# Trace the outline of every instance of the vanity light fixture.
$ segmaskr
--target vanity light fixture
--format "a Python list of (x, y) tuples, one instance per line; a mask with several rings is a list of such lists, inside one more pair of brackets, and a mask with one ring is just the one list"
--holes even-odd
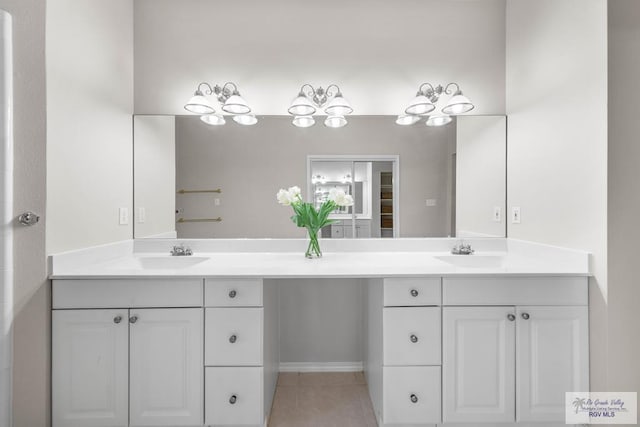
[(213, 86), (206, 82), (202, 82), (198, 86), (193, 95), (184, 107), (188, 111), (195, 114), (201, 115), (201, 120), (206, 123), (212, 125), (222, 125), (227, 123), (222, 114), (215, 114), (215, 108), (206, 96), (213, 95), (221, 105), (221, 109), (225, 112), (232, 115), (235, 122), (244, 125), (251, 125), (257, 123), (257, 118), (250, 112), (252, 111), (245, 99), (240, 94), (236, 84), (232, 82), (228, 82), (221, 86), (217, 84)]
[(309, 84), (304, 84), (288, 109), (289, 114), (294, 116), (292, 123), (298, 127), (309, 127), (315, 125), (315, 120), (313, 116), (320, 107), (328, 115), (324, 122), (325, 126), (335, 128), (344, 127), (347, 123), (345, 116), (350, 114), (354, 111), (348, 100), (344, 98), (338, 86), (334, 84), (329, 85), (326, 90), (321, 87), (315, 88)]
[[(411, 125), (416, 123), (424, 116), (428, 116), (426, 123), (427, 126), (442, 126), (452, 122), (451, 116), (467, 113), (472, 110), (475, 106), (462, 92), (458, 84), (453, 81), (445, 86), (439, 85), (435, 87), (429, 83), (424, 83), (420, 86), (416, 95), (410, 102), (406, 108), (404, 114), (398, 116), (396, 120), (396, 124), (401, 125)], [(444, 107), (434, 113), (438, 103), (441, 99), (442, 95), (452, 95)]]

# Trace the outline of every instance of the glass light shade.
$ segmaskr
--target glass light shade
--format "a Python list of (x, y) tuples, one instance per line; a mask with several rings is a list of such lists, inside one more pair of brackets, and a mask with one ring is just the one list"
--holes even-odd
[(184, 109), (192, 113), (199, 114), (211, 114), (215, 112), (215, 110), (209, 101), (204, 95), (200, 94), (195, 94), (188, 102), (184, 107)]
[(332, 128), (339, 128), (345, 126), (347, 123), (347, 121), (343, 116), (339, 115), (331, 115), (326, 118), (324, 122), (325, 126)]
[(411, 115), (425, 115), (431, 112), (435, 109), (435, 105), (431, 101), (430, 99), (423, 95), (418, 95), (413, 98), (409, 104), (409, 106), (405, 109), (405, 113)]
[(251, 112), (251, 108), (250, 108), (245, 100), (238, 94), (233, 94), (235, 95), (230, 96), (227, 100), (222, 107), (223, 111), (233, 114), (245, 115)]
[(237, 115), (233, 116), (233, 120), (237, 123), (241, 125), (253, 125), (257, 123), (258, 119), (252, 114), (240, 114), (242, 115)]
[(406, 115), (399, 115), (396, 120), (395, 123), (399, 125), (412, 125), (416, 123), (420, 120), (420, 116), (414, 115), (410, 115), (404, 114)]
[(442, 110), (443, 113), (449, 115), (456, 115), (465, 113), (471, 111), (474, 107), (473, 103), (469, 100), (466, 96), (459, 92), (452, 97), (447, 104)]
[(200, 118), (203, 122), (209, 125), (217, 126), (220, 125), (224, 125), (226, 122), (225, 117), (220, 114), (208, 114), (206, 115), (202, 115)]
[(443, 126), (451, 122), (453, 120), (450, 116), (442, 114), (437, 114), (429, 117), (426, 123), (427, 126), (434, 127)]
[[(353, 110), (348, 100), (341, 95), (342, 94), (337, 94), (328, 104), (324, 109), (327, 114), (333, 116), (342, 116), (352, 114)], [(346, 125), (346, 119), (345, 122)]]
[(295, 126), (304, 128), (312, 126), (315, 124), (315, 120), (312, 116), (307, 115), (307, 116), (295, 116), (292, 122)]
[(288, 110), (289, 114), (296, 116), (311, 116), (316, 112), (316, 108), (313, 104), (307, 97), (303, 95), (299, 95), (292, 101), (291, 105)]

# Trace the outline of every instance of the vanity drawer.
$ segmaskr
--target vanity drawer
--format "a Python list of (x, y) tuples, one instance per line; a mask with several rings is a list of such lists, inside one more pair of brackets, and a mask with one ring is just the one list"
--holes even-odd
[(205, 279), (205, 306), (210, 307), (235, 307), (239, 306), (250, 307), (254, 306), (259, 307), (263, 305), (263, 283), (262, 279)]
[(441, 372), (440, 367), (383, 367), (383, 420), (385, 425), (420, 425), (441, 423)]
[(244, 367), (238, 368), (216, 367), (214, 368), (205, 368), (205, 424), (213, 426), (224, 426), (239, 425), (262, 426), (264, 422), (263, 397), (263, 368), (257, 367)]
[(206, 308), (205, 313), (205, 366), (261, 366), (263, 361), (263, 308)]
[(441, 279), (437, 277), (435, 278), (392, 278), (384, 279), (384, 306), (416, 306), (441, 305)]
[(383, 309), (383, 342), (384, 366), (417, 365), (439, 365), (441, 361), (441, 309), (437, 307), (396, 307)]
[(53, 280), (52, 289), (52, 309), (91, 308), (130, 308), (143, 307), (147, 308), (160, 307), (202, 307), (202, 279), (187, 279), (174, 278), (170, 279), (109, 279), (75, 280)]
[(443, 278), (443, 305), (468, 305), (472, 306), (483, 305), (519, 305), (584, 306), (588, 305), (588, 277), (555, 277), (483, 277)]

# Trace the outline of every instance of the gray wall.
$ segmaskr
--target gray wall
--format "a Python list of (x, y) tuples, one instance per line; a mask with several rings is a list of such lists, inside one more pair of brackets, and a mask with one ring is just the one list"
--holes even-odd
[[(367, 116), (349, 117), (349, 125), (339, 129), (328, 128), (319, 123), (310, 128), (302, 129), (291, 125), (291, 117), (262, 117), (256, 126), (245, 127), (230, 123), (224, 126), (208, 126), (195, 117), (182, 116), (176, 119), (176, 136), (177, 188), (192, 189), (222, 188), (222, 194), (199, 194), (177, 195), (176, 208), (184, 208), (184, 218), (206, 218), (222, 216), (224, 222), (178, 224), (178, 237), (257, 238), (305, 237), (305, 230), (296, 228), (290, 219), (292, 209), (278, 205), (275, 196), (279, 189), (296, 185), (306, 190), (306, 155), (349, 154), (400, 154), (400, 237), (440, 237), (448, 235), (449, 228), (450, 180), (450, 151), (455, 145), (455, 124), (435, 129), (420, 125), (404, 127), (396, 125), (393, 117)], [(425, 199), (438, 199), (437, 207), (426, 207)], [(220, 206), (214, 206), (214, 198), (220, 198)]]
[(636, 0), (616, 0), (608, 2), (609, 30), (609, 108), (608, 231), (608, 389), (614, 391), (640, 391), (640, 350), (638, 304), (640, 300), (640, 287), (638, 283), (638, 269), (631, 260), (640, 237), (638, 222), (640, 215), (640, 193), (637, 189), (638, 175), (638, 162), (640, 158), (640, 123), (637, 117), (637, 99), (640, 95), (638, 80), (640, 73), (640, 3)]
[[(34, 227), (15, 226), (14, 233), (14, 301), (13, 409), (14, 427), (39, 427), (48, 425), (49, 405), (49, 292), (46, 280), (45, 231), (45, 220)], [(38, 0), (0, 0), (0, 7), (13, 15), (14, 47), (14, 217), (29, 209), (45, 216), (45, 140), (46, 136), (45, 79), (45, 2)]]
[(258, 114), (283, 115), (304, 82), (316, 85), (340, 84), (346, 97), (352, 102), (356, 114), (400, 114), (423, 81), (446, 83), (452, 81), (459, 82), (476, 104), (478, 114), (503, 114), (505, 94), (504, 80), (505, 72), (505, 0), (462, 1), (415, 0), (328, 0), (317, 2), (290, 0), (216, 0), (135, 0), (135, 110), (137, 114), (184, 114), (182, 107), (199, 82), (223, 83), (229, 80), (237, 82), (242, 93)]

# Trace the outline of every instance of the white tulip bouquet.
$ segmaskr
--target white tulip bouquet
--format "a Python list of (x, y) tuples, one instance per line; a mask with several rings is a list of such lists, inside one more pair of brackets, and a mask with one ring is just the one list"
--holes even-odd
[(334, 188), (330, 190), (327, 200), (317, 210), (312, 203), (306, 202), (302, 200), (300, 187), (294, 186), (286, 190), (281, 188), (277, 194), (277, 199), (280, 204), (286, 206), (290, 206), (294, 209), (294, 214), (291, 218), (294, 223), (299, 227), (303, 227), (307, 229), (310, 241), (305, 255), (307, 258), (320, 257), (322, 256), (318, 240), (318, 233), (321, 228), (333, 223), (329, 216), (336, 208), (344, 206), (352, 206), (354, 202), (352, 196), (347, 194), (342, 190)]

